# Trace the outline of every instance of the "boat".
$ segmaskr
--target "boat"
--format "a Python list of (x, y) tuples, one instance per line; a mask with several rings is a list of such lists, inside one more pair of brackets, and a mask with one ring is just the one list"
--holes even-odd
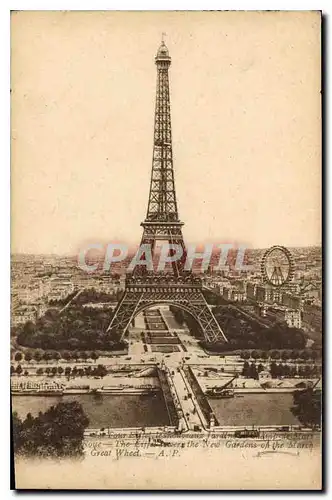
[(44, 389), (46, 390), (37, 390), (34, 394), (34, 395), (39, 396), (62, 396), (64, 392), (62, 389), (50, 390)]
[(15, 390), (17, 389), (11, 391), (11, 394), (15, 396), (19, 395), (26, 396), (61, 396), (63, 395), (63, 391), (62, 389), (56, 390), (49, 390), (45, 389), (46, 390), (31, 389)]
[(227, 398), (233, 398), (234, 396), (234, 390), (230, 389), (226, 389), (220, 388), (216, 387), (218, 388), (213, 388), (206, 390), (205, 395), (210, 398), (216, 398), (220, 399)]
[(113, 385), (115, 386), (103, 386), (100, 388), (96, 389), (96, 392), (111, 393), (120, 393), (124, 390), (124, 386), (122, 385), (117, 385), (119, 386)]
[(67, 388), (62, 392), (65, 394), (86, 394), (90, 392), (89, 388)]
[(84, 394), (89, 392), (90, 390), (90, 386), (86, 384), (82, 385), (81, 384), (79, 385), (70, 385), (64, 388), (64, 394)]
[(34, 389), (12, 389), (11, 392), (12, 395), (35, 395), (33, 394), (37, 391)]
[(158, 387), (152, 387), (136, 386), (138, 387), (125, 386), (119, 385), (121, 386), (103, 386), (94, 390), (94, 393), (98, 394), (102, 394), (125, 395), (146, 395), (154, 393), (161, 389)]
[(258, 438), (260, 434), (259, 430), (255, 429), (243, 429), (241, 430), (236, 430), (234, 433), (234, 437), (237, 438)]

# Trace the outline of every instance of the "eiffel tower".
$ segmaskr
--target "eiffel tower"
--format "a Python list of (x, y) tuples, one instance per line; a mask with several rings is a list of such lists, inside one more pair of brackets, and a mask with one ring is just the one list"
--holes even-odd
[(149, 307), (159, 305), (170, 305), (178, 307), (192, 316), (196, 321), (206, 341), (211, 342), (227, 340), (207, 303), (203, 294), (203, 288), (201, 279), (185, 269), (186, 252), (182, 232), (183, 223), (179, 220), (174, 180), (171, 126), (169, 78), (168, 72), (171, 62), (168, 50), (163, 40), (155, 58), (157, 69), (157, 85), (155, 111), (153, 157), (148, 207), (146, 218), (141, 224), (143, 231), (141, 245), (149, 245), (151, 249), (151, 256), (156, 257), (156, 242), (163, 241), (179, 245), (183, 250), (182, 258), (171, 263), (170, 272), (161, 272), (150, 271), (145, 267), (137, 265), (132, 273), (127, 273), (124, 294), (117, 306), (107, 332), (117, 340), (122, 340), (135, 316), (140, 312)]

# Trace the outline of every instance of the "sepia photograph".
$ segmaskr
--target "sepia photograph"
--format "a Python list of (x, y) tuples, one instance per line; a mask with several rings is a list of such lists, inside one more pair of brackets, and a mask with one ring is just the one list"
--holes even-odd
[(11, 428), (14, 486), (16, 490), (322, 490), (322, 350), (322, 97), (321, 92), (322, 14), (318, 11), (51, 11), (11, 11), (10, 25), (11, 189), (11, 293), (10, 360)]

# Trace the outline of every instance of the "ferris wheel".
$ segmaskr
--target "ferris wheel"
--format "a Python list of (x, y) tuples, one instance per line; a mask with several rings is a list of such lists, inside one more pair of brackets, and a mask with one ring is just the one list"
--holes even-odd
[(280, 287), (293, 279), (294, 275), (294, 263), (293, 258), (289, 250), (282, 246), (273, 246), (264, 253), (261, 263), (261, 270), (264, 281), (275, 287)]

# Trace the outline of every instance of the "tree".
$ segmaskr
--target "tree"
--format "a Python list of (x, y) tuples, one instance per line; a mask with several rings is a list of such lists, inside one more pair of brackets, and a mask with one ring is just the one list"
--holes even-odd
[(61, 359), (61, 354), (57, 351), (55, 351), (52, 353), (53, 359), (57, 361)]
[(241, 351), (241, 359), (242, 359), (246, 360), (250, 358), (250, 353), (247, 351)]
[(267, 360), (268, 358), (268, 353), (266, 351), (262, 351), (260, 357), (262, 358), (260, 359)]
[(281, 355), (281, 359), (285, 361), (288, 359), (289, 359), (289, 355), (287, 351), (283, 351)]
[(14, 366), (12, 364), (10, 367), (10, 373), (12, 376), (15, 372), (16, 371)]
[(313, 351), (311, 350), (307, 350), (305, 351), (307, 356), (306, 360), (312, 360), (313, 358), (312, 359)]
[(19, 375), (21, 374), (23, 370), (21, 365), (19, 364), (16, 369), (16, 373)]
[(297, 376), (298, 372), (297, 374), (297, 367), (294, 365), (290, 365), (289, 368), (289, 376), (292, 377), (293, 377)]
[(309, 358), (309, 353), (306, 351), (301, 351), (300, 355), (300, 359), (304, 360), (308, 360)]
[(264, 366), (261, 364), (259, 364), (257, 370), (258, 373), (262, 372), (263, 370), (264, 372)]
[(52, 357), (52, 352), (50, 351), (46, 351), (42, 354), (44, 355), (42, 356), (45, 361), (47, 361), (51, 360), (53, 356)]
[(80, 353), (80, 358), (85, 361), (88, 359), (88, 355), (87, 352), (83, 351)]
[(259, 378), (258, 375), (257, 369), (255, 364), (253, 363), (252, 363), (249, 368), (249, 378), (252, 378), (256, 380)]
[(13, 444), (15, 452), (20, 449), (23, 443), (22, 436), (21, 437), (22, 427), (22, 422), (15, 411), (14, 411), (12, 415), (12, 432)]
[(57, 370), (58, 374), (61, 375), (62, 375), (62, 374), (64, 371), (65, 370), (61, 367), (63, 366), (59, 366)]
[(299, 352), (295, 350), (292, 350), (290, 353), (289, 358), (290, 356), (290, 359), (294, 360), (298, 359), (299, 355)]
[(51, 372), (53, 376), (56, 375), (57, 371), (57, 367), (52, 367)]
[(276, 350), (275, 350), (271, 352), (271, 358), (275, 360), (280, 359), (280, 352)]
[(50, 367), (46, 367), (45, 372), (48, 376), (49, 375), (51, 371)]
[(95, 352), (94, 351), (91, 353), (91, 357), (96, 363), (96, 361), (99, 357), (99, 355)]
[(312, 367), (309, 365), (305, 365), (304, 368), (304, 376), (306, 377), (310, 377), (312, 374)]
[(29, 374), (29, 373), (26, 369), (23, 374), (24, 376), (28, 376)]
[(41, 351), (39, 350), (38, 350), (34, 352), (33, 357), (35, 360), (35, 361), (39, 362), (42, 358), (43, 355)]
[(260, 334), (260, 345), (264, 345), (265, 348), (273, 349), (298, 348), (305, 348), (305, 338), (302, 331), (296, 328), (290, 328), (285, 324), (275, 324), (274, 326), (264, 329)]
[(28, 321), (24, 324), (23, 329), (24, 334), (29, 335), (33, 334), (35, 331), (35, 326), (36, 326), (32, 321)]
[(23, 357), (21, 352), (17, 352), (15, 355), (14, 359), (19, 362), (21, 361)]
[(72, 357), (70, 352), (66, 350), (64, 351), (62, 351), (62, 358), (67, 361), (69, 361), (71, 358)]
[(275, 362), (273, 361), (270, 366), (270, 370), (271, 376), (272, 378), (276, 378), (277, 376), (277, 366)]
[(64, 349), (68, 351), (81, 349), (85, 351), (101, 349), (105, 348), (105, 332), (111, 318), (110, 312), (79, 306), (72, 305), (60, 315), (57, 310), (50, 310), (42, 317), (37, 319), (35, 324), (17, 328), (17, 343), (30, 348), (43, 348), (43, 350), (53, 350)]
[(90, 376), (92, 371), (92, 370), (91, 366), (87, 366), (84, 370), (84, 372), (86, 376)]
[(321, 423), (321, 391), (316, 390), (309, 388), (302, 391), (295, 391), (293, 394), (293, 403), (294, 405), (291, 409), (293, 415), (297, 417), (300, 422), (306, 426), (313, 428), (319, 427)]
[(289, 377), (290, 375), (290, 366), (287, 364), (283, 365), (282, 364), (283, 376), (285, 377)]
[(255, 360), (256, 360), (260, 357), (260, 353), (258, 351), (254, 350), (251, 353), (251, 357)]
[(79, 355), (80, 356), (79, 352), (76, 350), (77, 351), (73, 351), (72, 354), (73, 359), (77, 360), (76, 361), (76, 363), (79, 359)]
[(280, 362), (277, 366), (277, 371), (276, 369), (277, 377), (277, 378), (280, 377), (282, 377), (284, 373), (283, 366)]
[(71, 371), (71, 367), (69, 366), (65, 368), (65, 374), (67, 377), (70, 376)]
[(51, 322), (56, 320), (58, 318), (59, 314), (57, 309), (55, 308), (50, 308), (45, 312), (45, 316), (44, 317), (51, 321)]
[(315, 362), (318, 358), (318, 352), (314, 350), (312, 351), (311, 352), (311, 359)]
[(245, 360), (243, 367), (242, 374), (244, 377), (248, 377), (249, 375), (249, 363), (246, 361)]
[(28, 414), (25, 420), (22, 422), (14, 411), (13, 417), (13, 440), (15, 453), (27, 456), (52, 457), (74, 457), (83, 455), (83, 444), (84, 430), (88, 426), (89, 421), (83, 410), (82, 406), (76, 401), (69, 402), (60, 402), (55, 406), (51, 406), (45, 413), (41, 413), (35, 418)]
[(75, 348), (79, 347), (80, 343), (79, 339), (75, 337), (71, 337), (68, 341), (68, 346), (69, 344), (70, 349), (77, 349)]
[(32, 353), (29, 351), (28, 350), (25, 354), (24, 359), (25, 357), (25, 361), (30, 362), (32, 359)]
[(104, 365), (98, 364), (97, 368), (96, 369), (96, 375), (102, 377), (103, 377), (107, 374), (107, 370)]
[(43, 373), (43, 368), (41, 367), (37, 369), (36, 374), (38, 375), (42, 375)]

